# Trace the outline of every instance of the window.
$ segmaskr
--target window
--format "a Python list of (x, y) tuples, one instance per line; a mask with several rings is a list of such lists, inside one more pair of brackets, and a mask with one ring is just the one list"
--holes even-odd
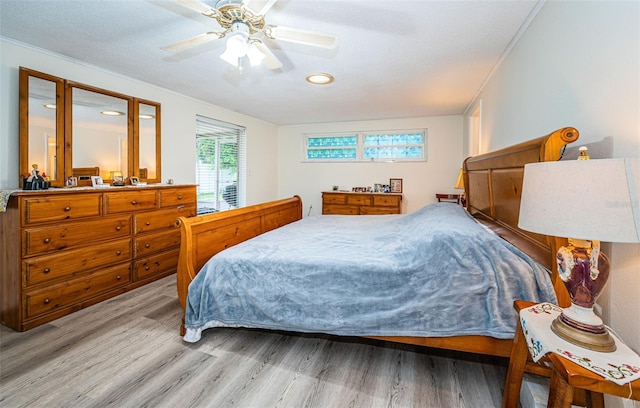
[(426, 144), (426, 130), (403, 130), (397, 131), (360, 132), (340, 134), (309, 134), (305, 135), (304, 155), (303, 160), (308, 162), (325, 161), (368, 161), (426, 161), (427, 157)]
[(210, 213), (245, 206), (244, 181), (244, 173), (246, 153), (246, 128), (197, 115), (196, 120), (196, 173), (198, 214)]

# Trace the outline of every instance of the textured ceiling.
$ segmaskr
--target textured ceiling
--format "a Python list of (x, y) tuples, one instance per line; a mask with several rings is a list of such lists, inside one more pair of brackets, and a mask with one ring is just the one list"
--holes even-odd
[[(241, 72), (218, 57), (224, 50), (224, 40), (216, 40), (174, 54), (159, 48), (205, 32), (220, 29), (216, 21), (201, 15), (175, 1), (137, 0), (0, 0), (0, 36), (51, 51), (117, 73), (165, 88), (278, 125), (462, 114), (521, 27), (538, 7), (535, 0), (514, 1), (496, 0), (475, 1), (363, 0), (278, 0), (265, 16), (268, 24), (289, 26), (336, 35), (339, 39), (338, 48), (329, 50), (272, 40), (264, 41), (284, 65), (281, 69), (249, 68)], [(313, 86), (305, 82), (305, 76), (313, 72), (329, 72), (337, 79), (332, 85)], [(208, 5), (215, 5), (215, 1), (205, 1)]]

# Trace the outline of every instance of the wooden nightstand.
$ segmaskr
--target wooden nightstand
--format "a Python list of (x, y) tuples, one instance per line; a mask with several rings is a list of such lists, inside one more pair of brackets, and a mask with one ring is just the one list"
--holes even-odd
[[(640, 379), (622, 386), (616, 384), (554, 353), (547, 353), (540, 362), (549, 362), (550, 366), (534, 363), (531, 358), (521, 324), (518, 322), (511, 352), (509, 366), (503, 395), (502, 408), (518, 407), (520, 390), (524, 371), (551, 378), (548, 407), (560, 408), (571, 407), (572, 401), (580, 406), (604, 407), (603, 393), (636, 400), (640, 400)], [(522, 309), (535, 305), (535, 303), (518, 300), (514, 302), (514, 307), (518, 315)]]
[(439, 203), (440, 202), (451, 202), (460, 204), (460, 194), (446, 194), (436, 193), (436, 197)]

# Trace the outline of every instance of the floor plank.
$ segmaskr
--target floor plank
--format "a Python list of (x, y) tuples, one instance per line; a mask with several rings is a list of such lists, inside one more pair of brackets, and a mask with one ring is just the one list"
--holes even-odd
[(506, 360), (384, 342), (366, 339), (245, 329), (211, 329), (204, 332), (202, 340), (195, 344), (184, 343), (178, 335), (181, 312), (176, 296), (174, 275), (23, 333), (0, 326), (0, 406), (5, 407), (249, 407), (309, 408), (342, 407), (499, 407), (506, 370)]

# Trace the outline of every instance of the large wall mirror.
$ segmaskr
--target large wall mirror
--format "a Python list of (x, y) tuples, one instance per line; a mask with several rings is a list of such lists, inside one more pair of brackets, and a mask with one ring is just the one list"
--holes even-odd
[(70, 176), (76, 177), (78, 185), (91, 185), (91, 176), (101, 176), (106, 182), (111, 182), (115, 174), (125, 177), (136, 176), (142, 181), (153, 183), (161, 181), (160, 144), (160, 104), (66, 80), (20, 67), (20, 180), (31, 172), (33, 165), (37, 164), (39, 171), (50, 178), (52, 186), (63, 187)]

